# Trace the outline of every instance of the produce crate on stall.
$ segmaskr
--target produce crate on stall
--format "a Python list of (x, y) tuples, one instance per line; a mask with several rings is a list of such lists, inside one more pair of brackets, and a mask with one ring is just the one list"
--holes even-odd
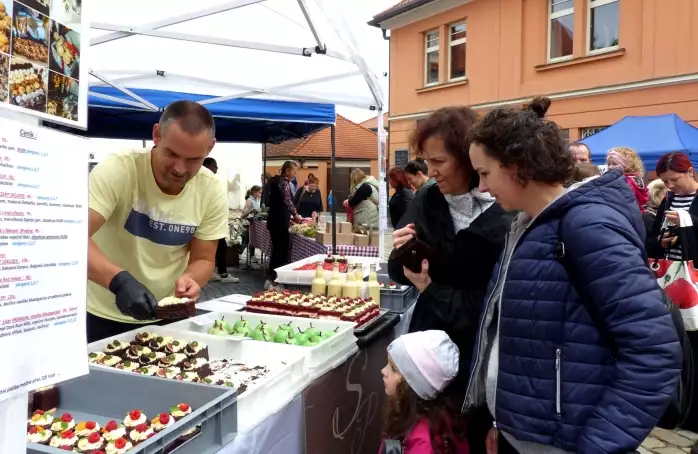
[[(178, 444), (183, 433), (199, 425), (202, 431), (176, 448), (176, 454), (213, 454), (235, 438), (237, 431), (237, 413), (235, 392), (232, 388), (215, 387), (172, 380), (157, 380), (137, 374), (118, 373), (98, 368), (91, 368), (90, 374), (59, 384), (60, 400), (57, 415), (67, 411), (78, 421), (95, 421), (102, 426), (111, 419), (121, 422), (132, 409), (139, 409), (150, 419), (174, 406), (184, 402), (190, 405), (192, 413), (169, 428), (129, 450), (129, 454), (165, 454)], [(38, 444), (27, 443), (27, 453), (32, 454), (46, 453), (59, 454), (67, 451)]]
[(392, 282), (387, 274), (377, 274), (377, 280), (385, 286), (380, 291), (380, 307), (396, 313), (403, 313), (413, 305), (419, 296), (419, 293), (414, 286), (408, 286), (397, 284), (397, 289), (392, 289), (388, 288), (389, 284)]
[[(311, 286), (312, 282), (315, 277), (316, 270), (296, 270), (296, 268), (315, 262), (323, 262), (327, 256), (322, 254), (318, 254), (295, 262), (276, 269), (277, 277), (277, 282), (289, 285)], [(350, 256), (345, 257), (350, 265), (357, 264), (362, 264), (363, 277), (367, 277), (370, 271), (370, 265), (375, 263), (378, 267), (379, 258)], [(325, 270), (324, 275), (325, 281), (328, 283), (332, 276), (332, 271)], [(340, 273), (340, 278), (342, 281), (346, 280), (346, 273)]]
[[(267, 365), (271, 368), (276, 365), (265, 377), (254, 381), (252, 385), (237, 397), (238, 429), (239, 433), (247, 433), (268, 417), (281, 409), (308, 386), (311, 380), (309, 375), (304, 369), (305, 356), (303, 350), (289, 349), (282, 345), (255, 341), (243, 342), (234, 338), (224, 338), (182, 329), (181, 324), (193, 319), (187, 319), (181, 322), (164, 326), (148, 325), (133, 331), (102, 340), (88, 345), (88, 353), (104, 350), (111, 341), (116, 340), (127, 343), (134, 339), (135, 335), (142, 332), (152, 332), (164, 336), (170, 336), (175, 340), (197, 341), (207, 344), (210, 360), (232, 359), (252, 364)], [(97, 369), (115, 371), (121, 374), (138, 375), (131, 372), (122, 371), (111, 367), (97, 364), (91, 366)], [(170, 379), (154, 377), (145, 377), (155, 381), (176, 381)], [(228, 389), (232, 388), (204, 384), (202, 385)], [(180, 325), (179, 329), (173, 326)]]
[(254, 343), (263, 346), (274, 346), (291, 351), (298, 352), (305, 356), (305, 370), (312, 376), (316, 376), (337, 358), (356, 346), (356, 338), (354, 334), (355, 323), (335, 320), (315, 319), (244, 312), (213, 312), (189, 319), (168, 325), (172, 330), (180, 329), (190, 332), (206, 333), (212, 328), (214, 321), (223, 319), (231, 323), (244, 319), (253, 328), (263, 322), (275, 329), (280, 325), (290, 323), (298, 329), (304, 331), (312, 326), (322, 332), (336, 330), (333, 336), (323, 340), (316, 346), (301, 346), (262, 341), (236, 336), (222, 337), (210, 334), (200, 334), (208, 339), (203, 342), (208, 342), (212, 339), (238, 339), (244, 344)]

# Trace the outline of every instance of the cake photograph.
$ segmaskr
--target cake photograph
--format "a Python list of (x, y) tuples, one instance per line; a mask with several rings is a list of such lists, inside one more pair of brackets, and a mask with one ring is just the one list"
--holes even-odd
[(21, 0), (21, 3), (35, 10), (44, 15), (48, 16), (50, 12), (51, 4), (51, 0)]
[(9, 96), (9, 83), (10, 61), (10, 57), (7, 55), (0, 54), (0, 102), (4, 103), (8, 102)]
[(46, 113), (69, 120), (77, 121), (78, 117), (78, 109), (79, 83), (75, 80), (52, 71), (50, 71), (48, 87), (48, 100), (46, 109)]
[(51, 43), (49, 67), (51, 70), (73, 78), (74, 79), (79, 79), (80, 67), (80, 34), (73, 30), (53, 20), (52, 19), (50, 31)]
[(12, 40), (12, 55), (21, 57), (35, 64), (43, 66), (48, 66), (48, 43), (49, 21), (48, 17), (18, 2), (14, 2), (13, 9)]
[(47, 69), (26, 62), (18, 58), (12, 57), (10, 63), (9, 82), (10, 94), (10, 101), (13, 105), (41, 112), (46, 112), (47, 93), (48, 71)]
[(10, 48), (12, 25), (12, 1), (2, 0), (0, 3), (0, 52), (8, 54), (10, 53)]
[(67, 25), (77, 30), (81, 20), (81, 12), (82, 0), (52, 0), (50, 17), (59, 23)]

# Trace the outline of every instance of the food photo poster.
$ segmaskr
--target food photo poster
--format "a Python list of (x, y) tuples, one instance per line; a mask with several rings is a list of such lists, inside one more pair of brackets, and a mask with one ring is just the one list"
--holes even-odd
[(89, 67), (85, 59), (85, 53), (89, 53), (89, 23), (86, 17), (83, 0), (0, 0), (0, 106), (36, 116), (42, 119), (64, 124), (83, 129), (87, 129), (87, 107)]

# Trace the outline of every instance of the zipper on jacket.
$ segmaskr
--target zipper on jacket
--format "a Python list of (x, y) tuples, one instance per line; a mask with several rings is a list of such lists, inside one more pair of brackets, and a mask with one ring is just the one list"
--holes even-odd
[[(478, 328), (476, 342), (476, 354), (472, 361), (474, 365), (471, 369), (467, 387), (463, 404), (460, 411), (464, 412), (475, 404), (472, 395), (477, 394), (477, 388), (475, 386), (473, 378), (479, 375), (479, 370), (481, 366), (481, 358), (482, 354), (481, 350), (482, 334), (492, 298), (491, 299), (492, 294), (488, 295), (480, 323)], [(493, 293), (497, 286), (502, 276), (502, 264), (500, 264), (496, 281), (492, 289)], [(505, 238), (504, 250), (505, 252), (509, 241), (509, 235), (508, 234)]]
[[(473, 396), (477, 396), (478, 392), (476, 381), (472, 379), (479, 375), (482, 364), (482, 352), (480, 347), (481, 343), (484, 324), (492, 299), (492, 294), (487, 296), (485, 308), (478, 330), (476, 342), (476, 354), (473, 359), (474, 365), (471, 370), (464, 400), (461, 411), (464, 412), (475, 404)], [(508, 257), (506, 255), (510, 234), (515, 231), (513, 222), (510, 231), (505, 238), (505, 242), (500, 265), (496, 281), (492, 289), (493, 293), (496, 290), (500, 280), (503, 278), (506, 284), (506, 275), (515, 250), (525, 233), (525, 231), (521, 233), (513, 245)], [(501, 318), (501, 313), (497, 313), (497, 335), (499, 335), (499, 322)], [(496, 388), (495, 391), (495, 407), (493, 416), (496, 421)], [(500, 301), (504, 294), (504, 288), (502, 288), (499, 297)], [(505, 273), (502, 273), (504, 266), (502, 265), (506, 265)], [(499, 312), (502, 311), (500, 306)]]
[(555, 354), (555, 359), (556, 381), (556, 398), (555, 402), (556, 408), (556, 413), (558, 417), (561, 415), (561, 349), (557, 348)]

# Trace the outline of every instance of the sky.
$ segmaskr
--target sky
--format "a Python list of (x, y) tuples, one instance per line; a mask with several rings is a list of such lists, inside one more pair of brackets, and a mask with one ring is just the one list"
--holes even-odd
[[(171, 74), (215, 80), (216, 84), (185, 79), (129, 82), (126, 86), (165, 89), (223, 96), (245, 91), (238, 86), (266, 88), (355, 71), (357, 66), (338, 59), (320, 55), (307, 57), (145, 36), (132, 36), (90, 47), (87, 59), (92, 69), (111, 79), (161, 70)], [(304, 48), (315, 46), (315, 41), (296, 0), (267, 0), (256, 4), (163, 28), (162, 31)], [(351, 50), (361, 55), (381, 83), (387, 111), (388, 78), (383, 76), (388, 70), (388, 41), (383, 39), (381, 31), (366, 24), (375, 14), (392, 6), (396, 0), (310, 0), (305, 0), (311, 15), (318, 25), (318, 31), (329, 49), (348, 55)], [(143, 25), (170, 17), (228, 2), (224, 0), (122, 0), (118, 2), (108, 2), (89, 12), (91, 22), (135, 26)], [(337, 112), (357, 123), (377, 115), (367, 109), (372, 102), (371, 92), (361, 75), (294, 89), (299, 94), (325, 99), (337, 104)], [(91, 37), (101, 36), (109, 32), (92, 28), (90, 32)], [(344, 107), (341, 102), (358, 103), (366, 108)], [(352, 40), (345, 31), (351, 30)]]

